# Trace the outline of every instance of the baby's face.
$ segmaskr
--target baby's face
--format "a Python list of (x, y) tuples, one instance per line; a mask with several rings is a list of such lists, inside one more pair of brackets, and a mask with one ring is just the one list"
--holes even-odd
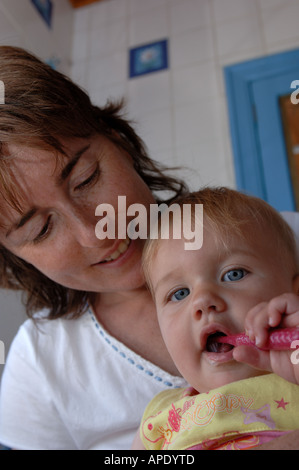
[(243, 332), (245, 318), (249, 310), (262, 301), (268, 301), (274, 297), (293, 290), (294, 271), (283, 262), (281, 254), (277, 253), (269, 235), (258, 230), (251, 230), (251, 237), (247, 240), (232, 235), (226, 245), (217, 242), (217, 237), (210, 231), (205, 230), (202, 249), (194, 251), (184, 251), (184, 240), (160, 240), (157, 253), (151, 263), (150, 277), (154, 293), (161, 330), (167, 347), (180, 372), (193, 387), (201, 393), (231, 382), (255, 376), (263, 373), (233, 359), (233, 347), (218, 343), (215, 339), (220, 334), (230, 335)]

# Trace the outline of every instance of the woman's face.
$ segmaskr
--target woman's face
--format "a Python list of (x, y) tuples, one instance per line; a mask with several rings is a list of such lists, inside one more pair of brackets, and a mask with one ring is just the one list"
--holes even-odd
[(114, 207), (117, 220), (118, 196), (126, 196), (126, 207), (134, 203), (143, 204), (147, 209), (154, 200), (150, 190), (134, 169), (130, 156), (103, 136), (97, 135), (87, 139), (79, 139), (63, 143), (68, 150), (68, 157), (61, 156), (62, 164), (58, 164), (54, 154), (44, 150), (9, 147), (9, 151), (15, 157), (12, 161), (12, 170), (16, 184), (21, 192), (22, 208), (21, 214), (4, 204), (4, 212), (0, 215), (3, 226), (0, 233), (0, 241), (7, 249), (34, 266), (52, 280), (64, 286), (80, 290), (99, 292), (105, 292), (138, 288), (143, 284), (140, 261), (144, 240), (133, 240), (129, 243), (116, 239), (98, 239), (95, 234), (95, 227), (100, 218), (95, 216), (95, 210), (98, 205), (105, 203)]

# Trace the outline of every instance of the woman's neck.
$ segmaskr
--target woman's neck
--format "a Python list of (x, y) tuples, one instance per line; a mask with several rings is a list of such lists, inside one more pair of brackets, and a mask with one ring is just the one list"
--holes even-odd
[(153, 301), (150, 294), (145, 286), (135, 289), (116, 292), (107, 292), (97, 294), (93, 305), (96, 310), (102, 311), (117, 309), (119, 312), (119, 307), (123, 308), (128, 305), (132, 306), (139, 307), (139, 303), (152, 303), (154, 310), (155, 310)]
[(146, 288), (144, 287), (135, 290), (113, 293), (102, 293), (97, 295), (93, 304), (94, 311), (99, 321), (109, 333), (139, 355), (174, 375), (179, 375), (167, 351), (160, 332), (154, 303), (150, 294)]

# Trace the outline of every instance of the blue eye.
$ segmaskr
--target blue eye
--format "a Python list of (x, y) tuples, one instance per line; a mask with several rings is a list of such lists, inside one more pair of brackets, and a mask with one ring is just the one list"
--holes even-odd
[(190, 294), (190, 290), (187, 288), (182, 288), (178, 290), (171, 295), (170, 300), (175, 302), (183, 300)]
[(223, 279), (223, 281), (227, 282), (231, 282), (238, 281), (245, 277), (248, 273), (249, 272), (244, 269), (233, 269), (224, 274)]

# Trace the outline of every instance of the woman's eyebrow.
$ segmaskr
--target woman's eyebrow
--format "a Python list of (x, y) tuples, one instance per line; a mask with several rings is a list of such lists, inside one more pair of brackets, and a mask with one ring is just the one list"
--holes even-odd
[(6, 234), (6, 238), (8, 238), (11, 233), (16, 230), (20, 228), (26, 224), (35, 214), (37, 211), (37, 209), (36, 208), (32, 208), (21, 217), (18, 222), (17, 222), (8, 230)]
[(90, 144), (89, 144), (84, 147), (76, 152), (75, 154), (62, 170), (58, 180), (58, 185), (61, 185), (68, 177), (76, 165), (83, 154), (90, 148)]

